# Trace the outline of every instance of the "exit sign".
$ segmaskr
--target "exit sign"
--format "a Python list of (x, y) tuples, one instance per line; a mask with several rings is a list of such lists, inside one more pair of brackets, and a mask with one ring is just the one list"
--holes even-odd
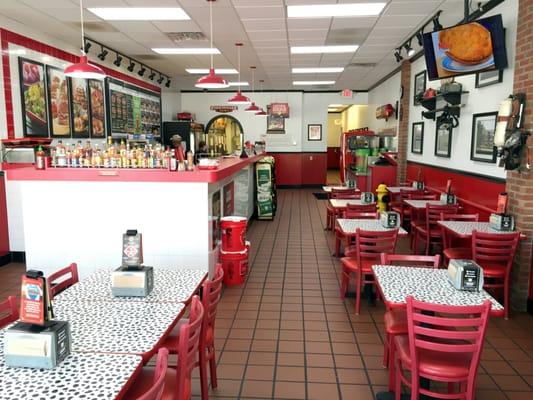
[(349, 89), (343, 89), (341, 93), (341, 97), (350, 98), (354, 97), (353, 96), (353, 91)]

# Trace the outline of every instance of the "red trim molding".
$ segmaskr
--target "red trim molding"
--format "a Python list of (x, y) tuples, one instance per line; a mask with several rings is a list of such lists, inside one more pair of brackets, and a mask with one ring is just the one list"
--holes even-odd
[[(15, 133), (12, 97), (11, 75), (9, 59), (9, 43), (15, 44), (70, 63), (78, 62), (79, 56), (75, 55), (22, 35), (0, 28), (0, 44), (2, 52), (2, 61), (5, 105), (7, 125), (7, 134), (10, 139), (15, 138)], [(161, 88), (123, 73), (90, 61), (93, 63), (100, 66), (108, 76), (121, 80), (161, 94)]]

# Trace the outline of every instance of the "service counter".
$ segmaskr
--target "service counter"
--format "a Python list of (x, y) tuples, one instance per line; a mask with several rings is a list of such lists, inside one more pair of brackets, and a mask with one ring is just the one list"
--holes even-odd
[(144, 169), (52, 168), (37, 171), (32, 165), (2, 164), (6, 179), (6, 191), (10, 252), (26, 252), (26, 268), (43, 270), (47, 274), (76, 261), (81, 277), (98, 268), (120, 266), (122, 235), (127, 229), (136, 229), (143, 234), (144, 264), (172, 268), (196, 268), (212, 272), (218, 255), (218, 225), (220, 216), (229, 215), (252, 216), (254, 209), (254, 165), (264, 154), (244, 159), (236, 158), (222, 159), (218, 169), (173, 172), (166, 170)]

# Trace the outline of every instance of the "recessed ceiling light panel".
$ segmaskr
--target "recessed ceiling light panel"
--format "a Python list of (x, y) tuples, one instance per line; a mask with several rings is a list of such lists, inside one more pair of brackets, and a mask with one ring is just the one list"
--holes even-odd
[(335, 81), (293, 81), (293, 85), (331, 85), (335, 84)]
[(213, 54), (217, 55), (221, 52), (216, 48), (152, 48), (152, 52), (153, 51), (159, 54), (166, 54), (189, 55), (209, 55)]
[(99, 8), (88, 8), (89, 11), (101, 18), (105, 20), (128, 21), (138, 21), (142, 20), (146, 21), (163, 20), (190, 20), (190, 18), (183, 9), (176, 7), (172, 8), (156, 7), (143, 8), (139, 7), (103, 7)]
[(341, 17), (357, 17), (376, 16), (380, 14), (386, 4), (384, 1), (379, 3), (362, 3), (340, 4), (303, 5), (287, 6), (287, 14), (288, 18), (318, 18)]
[(339, 73), (344, 71), (344, 67), (311, 67), (307, 68), (292, 68), (292, 73), (295, 74), (316, 73)]
[(311, 54), (334, 53), (352, 53), (356, 52), (359, 46), (357, 45), (336, 45), (332, 46), (295, 46), (291, 47), (291, 54)]

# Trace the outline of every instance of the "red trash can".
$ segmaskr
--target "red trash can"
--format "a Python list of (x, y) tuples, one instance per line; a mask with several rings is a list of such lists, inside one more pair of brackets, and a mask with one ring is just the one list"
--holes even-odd
[(248, 256), (250, 243), (246, 242), (245, 250), (241, 252), (226, 252), (221, 250), (220, 255), (220, 260), (224, 273), (223, 283), (229, 286), (239, 285), (244, 283), (248, 270)]
[(245, 235), (247, 223), (247, 219), (245, 217), (235, 216), (227, 216), (222, 218), (221, 219), (221, 250), (225, 252), (232, 252), (232, 253), (244, 251), (246, 248)]

